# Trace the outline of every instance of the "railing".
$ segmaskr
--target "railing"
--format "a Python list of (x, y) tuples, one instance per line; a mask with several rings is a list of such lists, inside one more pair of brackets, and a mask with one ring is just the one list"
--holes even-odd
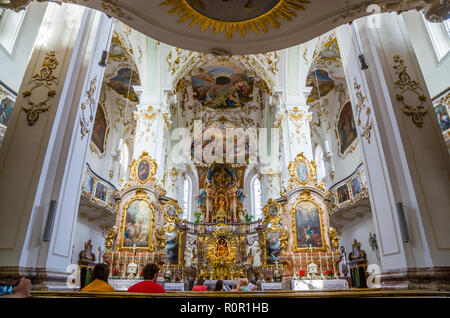
[(90, 168), (89, 164), (86, 163), (86, 169), (85, 176), (83, 181), (82, 190), (82, 196), (94, 203), (100, 206), (102, 206), (114, 212), (117, 210), (118, 206), (117, 199), (119, 195), (116, 187), (112, 184), (101, 177), (97, 174)]
[(365, 168), (363, 163), (361, 163), (352, 174), (336, 183), (330, 188), (331, 196), (331, 213), (334, 213), (343, 208), (349, 206), (362, 199), (368, 197), (368, 193), (364, 175), (365, 173)]
[(230, 222), (224, 223), (197, 223), (185, 221), (185, 222), (178, 224), (182, 229), (188, 233), (196, 234), (200, 233), (205, 234), (212, 234), (216, 230), (218, 225), (222, 225), (227, 227), (231, 232), (240, 233), (246, 233), (250, 234), (259, 232), (263, 227), (262, 222), (258, 221), (251, 222), (247, 223), (234, 223)]

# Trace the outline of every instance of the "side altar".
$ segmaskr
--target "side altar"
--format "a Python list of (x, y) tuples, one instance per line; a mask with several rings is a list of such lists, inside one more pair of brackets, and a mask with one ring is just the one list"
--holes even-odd
[(322, 186), (317, 185), (314, 163), (306, 160), (302, 153), (289, 166), (291, 178), (287, 187), (282, 190), (279, 198), (269, 199), (263, 209), (264, 219), (250, 223), (243, 208), (244, 196), (242, 186), (246, 167), (226, 164), (214, 164), (197, 168), (200, 178), (200, 188), (197, 209), (193, 223), (181, 219), (181, 211), (178, 201), (165, 196), (166, 192), (155, 180), (156, 163), (144, 152), (138, 160), (134, 160), (131, 166), (131, 180), (120, 192), (120, 203), (115, 226), (105, 233), (107, 251), (103, 257), (111, 269), (111, 283), (123, 286), (142, 279), (142, 269), (146, 263), (157, 263), (161, 268), (159, 280), (167, 284), (191, 284), (201, 276), (207, 281), (223, 280), (236, 282), (244, 277), (270, 289), (283, 289), (288, 290), (297, 286), (294, 282), (300, 280), (328, 280), (323, 286), (329, 286), (329, 281), (337, 279), (340, 255), (337, 251), (339, 238), (335, 230), (329, 226), (327, 199), (328, 193)]

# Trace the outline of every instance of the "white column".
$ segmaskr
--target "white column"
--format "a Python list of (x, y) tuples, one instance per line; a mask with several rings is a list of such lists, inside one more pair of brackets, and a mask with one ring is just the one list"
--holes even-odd
[(292, 161), (296, 158), (299, 153), (303, 153), (308, 160), (313, 160), (313, 152), (311, 143), (310, 122), (312, 119), (312, 115), (309, 111), (309, 106), (305, 105), (299, 106), (289, 107), (286, 112), (286, 122), (287, 120), (290, 147), (291, 151), (290, 150), (291, 156), (290, 161)]
[[(65, 283), (65, 272), (71, 256), (79, 203), (81, 183), (85, 165), (85, 157), (93, 123), (86, 114), (88, 109), (95, 115), (104, 69), (98, 65), (104, 49), (108, 46), (113, 22), (103, 14), (78, 6), (66, 4), (61, 5), (49, 4), (38, 39), (27, 68), (3, 144), (0, 150), (0, 199), (2, 206), (0, 217), (0, 276), (33, 275), (47, 275), (46, 280), (55, 279)], [(42, 241), (51, 200), (57, 200), (57, 206), (51, 238), (49, 242)], [(47, 109), (31, 117), (39, 102), (44, 102)], [(46, 77), (49, 81), (39, 81), (37, 76)], [(83, 113), (85, 121), (80, 126)], [(28, 108), (28, 116), (23, 107)], [(36, 104), (31, 108), (30, 101)]]
[[(359, 44), (352, 27), (348, 25), (338, 28), (338, 39), (356, 121), (360, 118), (361, 122), (357, 123), (362, 152), (367, 171), (370, 198), (375, 228), (379, 244), (382, 267), (383, 271), (429, 267), (446, 266), (450, 265), (450, 232), (447, 227), (450, 223), (449, 204), (449, 156), (438, 126), (429, 94), (405, 27), (401, 17), (394, 13), (380, 15), (380, 28), (369, 28), (364, 18), (354, 22), (356, 33), (359, 37)], [(396, 202), (402, 202), (405, 210), (406, 224), (410, 238), (409, 243), (403, 242), (400, 227), (400, 223), (396, 208)], [(369, 70), (361, 71), (358, 58), (359, 46), (365, 55)], [(417, 116), (408, 116), (408, 104)]]

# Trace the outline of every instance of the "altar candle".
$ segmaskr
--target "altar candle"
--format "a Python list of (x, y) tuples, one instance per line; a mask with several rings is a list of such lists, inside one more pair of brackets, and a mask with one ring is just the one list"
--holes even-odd
[(329, 270), (329, 257), (327, 254), (326, 256), (327, 270)]
[(300, 251), (299, 258), (300, 264), (299, 265), (300, 269), (299, 269), (301, 272), (302, 268), (302, 255)]
[(333, 269), (334, 277), (338, 276), (336, 274), (335, 268), (334, 255), (333, 251), (332, 250), (331, 254), (332, 252), (332, 261)]
[(146, 250), (145, 259), (145, 263), (149, 262), (148, 261), (148, 253)]
[(152, 263), (154, 263), (154, 250), (152, 253)]
[(320, 268), (321, 276), (323, 276), (322, 263), (321, 251), (320, 253), (319, 251), (319, 256)]
[(127, 260), (127, 252), (125, 252), (125, 258), (124, 262), (123, 277), (127, 276), (126, 275)]
[(295, 255), (293, 252), (293, 276), (295, 277), (296, 276), (295, 271), (296, 270), (295, 267)]

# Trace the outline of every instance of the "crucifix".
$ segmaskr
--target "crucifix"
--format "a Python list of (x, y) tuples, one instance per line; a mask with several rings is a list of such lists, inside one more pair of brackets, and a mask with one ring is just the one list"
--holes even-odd
[(140, 250), (136, 248), (136, 244), (134, 244), (132, 248), (131, 248), (133, 252), (133, 263), (135, 263), (135, 256), (137, 251), (138, 251)]

